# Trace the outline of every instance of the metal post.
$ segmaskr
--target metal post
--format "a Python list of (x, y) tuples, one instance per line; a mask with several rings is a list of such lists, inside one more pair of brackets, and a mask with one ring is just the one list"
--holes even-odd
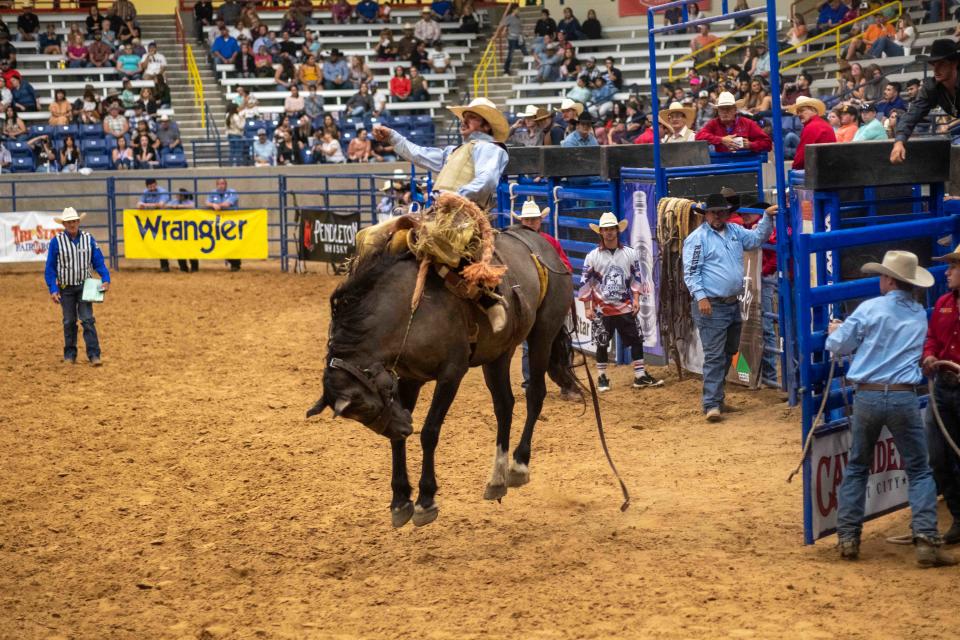
[(287, 177), (282, 174), (279, 177), (278, 191), (280, 226), (280, 249), (281, 271), (285, 273), (288, 271), (288, 253), (287, 240), (288, 236), (287, 227), (287, 212), (286, 208), (287, 194)]
[(116, 189), (114, 177), (109, 177), (106, 182), (107, 189), (106, 200), (107, 198), (108, 236), (108, 245), (110, 253), (110, 264), (112, 270), (119, 270), (119, 260), (118, 249), (119, 243), (117, 238), (118, 228), (116, 210)]
[[(654, 167), (657, 173), (655, 184), (655, 202), (666, 195), (666, 183), (661, 166), (660, 139), (660, 134), (658, 118), (659, 114), (659, 90), (657, 81), (656, 58), (656, 51), (654, 35), (654, 14), (653, 10), (648, 10), (648, 46), (650, 65), (649, 75), (651, 80), (651, 102), (653, 113), (653, 120), (652, 124), (654, 135)], [(687, 19), (686, 14), (687, 6), (683, 4), (684, 23)]]

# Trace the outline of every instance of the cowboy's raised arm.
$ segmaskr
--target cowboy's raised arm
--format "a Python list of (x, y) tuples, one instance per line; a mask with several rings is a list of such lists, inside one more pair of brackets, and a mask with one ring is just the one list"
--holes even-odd
[(374, 136), (377, 140), (386, 141), (393, 146), (400, 157), (432, 171), (440, 171), (442, 168), (448, 154), (448, 150), (432, 147), (422, 147), (411, 142), (397, 132), (381, 125), (376, 125), (373, 130)]

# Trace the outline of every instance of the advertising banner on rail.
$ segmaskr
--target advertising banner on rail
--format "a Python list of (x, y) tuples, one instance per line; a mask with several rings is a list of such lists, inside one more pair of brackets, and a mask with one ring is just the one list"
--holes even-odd
[(641, 279), (647, 287), (640, 296), (640, 310), (637, 316), (638, 328), (643, 338), (644, 353), (661, 357), (665, 355), (660, 339), (657, 316), (660, 282), (660, 252), (656, 237), (657, 215), (653, 183), (623, 181), (621, 188), (621, 209), (629, 223), (627, 231), (630, 245), (639, 252)]
[[(807, 499), (810, 509), (813, 538), (819, 539), (835, 532), (837, 521), (837, 494), (846, 464), (853, 436), (848, 428), (837, 431), (813, 439), (808, 463), (810, 472)], [(876, 445), (866, 489), (866, 504), (865, 517), (869, 519), (907, 506), (908, 502), (907, 488), (908, 482), (902, 459), (897, 450), (891, 433), (884, 427)]]
[(50, 240), (64, 228), (54, 221), (54, 214), (34, 211), (0, 213), (0, 263), (21, 262), (37, 262), (46, 260)]
[(356, 236), (360, 226), (360, 212), (342, 213), (323, 209), (299, 208), (298, 213), (300, 224), (299, 255), (302, 260), (334, 263), (341, 262), (354, 254), (356, 250)]
[(125, 209), (123, 213), (124, 252), (126, 258), (150, 259), (267, 259), (268, 253), (267, 211), (263, 209), (222, 211), (179, 209), (153, 209), (149, 210)]

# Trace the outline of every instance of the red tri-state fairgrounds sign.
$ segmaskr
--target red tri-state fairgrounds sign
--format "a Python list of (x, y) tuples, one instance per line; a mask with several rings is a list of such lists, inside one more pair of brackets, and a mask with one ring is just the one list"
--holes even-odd
[[(648, 7), (662, 5), (673, 0), (619, 0), (619, 13), (620, 17), (625, 17), (642, 15), (646, 15)], [(711, 8), (711, 0), (704, 0), (696, 3), (701, 11), (709, 11)], [(689, 10), (691, 5), (687, 5)]]

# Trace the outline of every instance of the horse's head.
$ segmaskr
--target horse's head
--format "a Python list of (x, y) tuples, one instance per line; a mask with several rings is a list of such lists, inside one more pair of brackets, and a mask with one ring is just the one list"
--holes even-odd
[(330, 358), (324, 373), (323, 384), (323, 395), (307, 413), (307, 417), (321, 413), (328, 405), (333, 411), (335, 416), (348, 418), (363, 424), (378, 434), (393, 440), (404, 439), (412, 433), (412, 417), (409, 411), (403, 408), (397, 398), (396, 392), (397, 378), (378, 361), (364, 369), (350, 362), (336, 358)]

